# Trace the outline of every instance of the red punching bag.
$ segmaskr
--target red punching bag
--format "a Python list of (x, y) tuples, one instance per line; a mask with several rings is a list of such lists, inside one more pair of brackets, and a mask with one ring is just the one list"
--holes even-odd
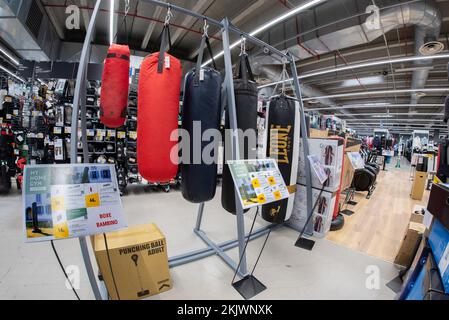
[[(174, 150), (178, 142), (177, 137), (180, 91), (182, 72), (180, 61), (165, 52), (169, 35), (168, 24), (163, 28), (160, 52), (149, 55), (143, 60), (140, 70), (138, 88), (137, 158), (139, 171), (143, 178), (151, 182), (166, 182), (174, 178), (178, 169), (178, 159), (177, 150)], [(176, 133), (171, 140), (171, 134)]]
[(117, 128), (123, 125), (125, 121), (125, 114), (128, 101), (129, 76), (130, 60), (130, 51), (127, 45), (112, 44), (109, 48), (105, 62), (102, 77), (100, 104), (100, 121), (109, 128)]

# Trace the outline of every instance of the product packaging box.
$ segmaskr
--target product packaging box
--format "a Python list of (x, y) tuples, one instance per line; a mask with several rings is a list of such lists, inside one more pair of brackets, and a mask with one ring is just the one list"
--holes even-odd
[(422, 200), (427, 181), (428, 176), (427, 172), (416, 171), (415, 176), (413, 182), (411, 194), (411, 198), (415, 200)]
[[(334, 193), (323, 191), (313, 212), (312, 223), (314, 227), (314, 236), (320, 238), (324, 237), (330, 229), (330, 227), (335, 206), (336, 198)], [(307, 220), (307, 203), (306, 186), (298, 185), (296, 190), (293, 211), (291, 216), (287, 223), (289, 226), (298, 231), (302, 230)], [(320, 190), (314, 188), (312, 191), (312, 207), (318, 199), (320, 192)]]
[[(337, 191), (340, 187), (341, 173), (343, 161), (343, 154), (344, 146), (342, 140), (332, 139), (309, 139), (309, 155), (316, 155), (320, 161), (329, 177), (328, 181), (326, 181), (324, 190), (331, 192)], [(304, 158), (302, 139), (299, 142), (299, 154), (298, 177), (298, 183), (304, 185), (306, 184), (305, 171), (305, 161), (310, 161)], [(322, 185), (312, 170), (312, 184), (313, 188), (321, 189)]]
[(172, 287), (169, 271), (165, 237), (155, 224), (147, 224), (134, 227), (121, 231), (107, 233), (107, 243), (109, 254), (109, 260), (107, 253), (103, 234), (99, 234), (94, 237), (93, 244), (95, 254), (99, 268), (111, 298), (115, 300), (133, 300), (148, 297), (168, 290)]
[(426, 229), (425, 225), (423, 223), (424, 215), (412, 213), (408, 227), (406, 231), (399, 250), (395, 259), (394, 263), (401, 266), (408, 267), (412, 262), (414, 258), (417, 249), (421, 241), (423, 235)]

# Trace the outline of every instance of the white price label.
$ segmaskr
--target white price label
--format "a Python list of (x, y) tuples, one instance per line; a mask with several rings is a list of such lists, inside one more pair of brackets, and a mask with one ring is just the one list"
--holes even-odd
[(170, 56), (166, 55), (168, 56), (165, 56), (165, 68), (168, 69), (170, 68)]
[(65, 133), (68, 134), (72, 133), (71, 132), (71, 127), (65, 127), (64, 130), (65, 128)]
[(54, 131), (53, 129), (54, 134), (61, 134), (62, 132), (61, 127), (54, 127)]

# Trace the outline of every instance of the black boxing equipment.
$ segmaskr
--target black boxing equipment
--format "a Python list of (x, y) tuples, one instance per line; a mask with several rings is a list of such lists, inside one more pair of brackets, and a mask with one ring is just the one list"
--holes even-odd
[(104, 66), (102, 77), (100, 104), (100, 121), (108, 127), (115, 128), (122, 126), (125, 122), (126, 109), (128, 102), (129, 74), (130, 60), (130, 51), (127, 45), (110, 44)]
[(272, 99), (267, 109), (266, 116), (266, 136), (264, 140), (266, 144), (266, 156), (272, 158), (276, 159), (280, 171), (285, 182), (291, 191), (289, 198), (263, 205), (261, 215), (267, 221), (275, 223), (281, 223), (289, 219), (293, 210), (294, 196), (294, 192), (296, 185), (299, 156), (300, 122), (299, 107), (298, 102), (283, 95)]
[[(180, 167), (181, 171), (181, 188), (184, 199), (194, 203), (199, 203), (211, 200), (215, 195), (217, 179), (217, 154), (213, 154), (218, 147), (219, 141), (215, 141), (213, 136), (206, 141), (202, 140), (203, 134), (208, 129), (219, 129), (221, 117), (221, 75), (216, 69), (215, 60), (214, 63), (214, 68), (201, 68), (204, 50), (206, 45), (209, 50), (210, 56), (213, 56), (207, 35), (203, 35), (196, 65), (196, 68), (188, 72), (185, 78), (184, 92), (182, 114), (182, 128), (188, 132), (190, 138), (186, 141), (182, 141), (182, 150), (189, 150), (189, 155), (188, 159), (189, 163), (181, 163)], [(194, 149), (195, 142), (194, 127), (195, 124), (200, 125), (201, 141), (198, 140), (199, 150)], [(206, 155), (213, 157), (213, 163), (205, 163), (202, 156), (206, 146), (210, 153)]]
[(165, 52), (168, 43), (170, 43), (169, 27), (167, 23), (163, 28), (160, 51), (147, 56), (142, 62), (139, 76), (138, 93), (138, 103), (139, 113), (137, 129), (138, 144), (137, 148), (139, 173), (150, 182), (165, 182), (174, 178), (178, 170), (177, 152), (173, 152), (177, 146), (178, 139), (173, 139), (173, 133), (177, 132), (179, 108), (180, 88), (182, 73), (181, 64), (179, 60)]
[[(247, 54), (240, 54), (238, 77), (234, 79), (234, 86), (235, 102), (237, 121), (237, 127), (243, 131), (250, 130), (257, 131), (257, 103), (258, 99), (257, 92), (257, 86), (252, 73)], [(221, 200), (223, 208), (232, 214), (236, 214), (235, 193), (234, 183), (228, 166), (226, 163), (227, 160), (231, 160), (231, 152), (226, 152), (226, 146), (224, 149), (224, 155), (222, 181), (222, 193)], [(258, 156), (256, 150), (245, 144), (239, 147), (243, 150), (243, 157), (240, 159), (254, 159)], [(229, 109), (227, 105), (225, 117), (225, 127), (230, 130)], [(231, 141), (230, 131), (227, 130), (225, 141)]]

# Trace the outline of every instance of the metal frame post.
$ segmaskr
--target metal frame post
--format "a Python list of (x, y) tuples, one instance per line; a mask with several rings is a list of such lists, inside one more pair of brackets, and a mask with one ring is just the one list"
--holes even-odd
[[(238, 127), (234, 89), (233, 79), (232, 60), (230, 51), (229, 30), (229, 22), (227, 18), (222, 21), (223, 25), (222, 36), (224, 56), (225, 70), (226, 76), (225, 81), (225, 85), (228, 103), (228, 113), (232, 135), (231, 143), (232, 157), (233, 160), (240, 160), (240, 150), (238, 132)], [(241, 260), (239, 273), (246, 275), (247, 271), (246, 255), (244, 254), (245, 240), (244, 217), (244, 213), (237, 190), (235, 188), (236, 219), (239, 250), (239, 256)]]
[[(305, 116), (304, 107), (302, 99), (302, 95), (299, 82), (296, 65), (294, 58), (291, 54), (289, 54), (291, 70), (295, 89), (296, 96), (299, 102), (300, 110), (300, 119), (301, 131), (303, 146), (303, 153), (305, 166), (306, 182), (307, 209), (307, 218), (314, 213), (312, 213), (312, 180), (310, 163), (308, 159), (309, 151), (308, 139), (307, 124)], [(313, 234), (313, 226), (310, 222), (304, 231), (309, 235)], [(310, 221), (313, 219), (309, 219)]]
[[(94, 8), (86, 34), (85, 40), (83, 44), (76, 80), (73, 103), (71, 129), (71, 147), (70, 158), (71, 163), (77, 163), (78, 124), (79, 112), (81, 99), (84, 99), (83, 104), (85, 104), (86, 90), (86, 82), (85, 82), (87, 73), (86, 71), (90, 56), (90, 49), (94, 26), (100, 9), (101, 0), (97, 0)], [(90, 258), (86, 237), (80, 237), (79, 242), (88, 277), (96, 300), (102, 300), (102, 298)], [(83, 144), (87, 144), (87, 140), (83, 136)], [(85, 117), (85, 113), (81, 113), (81, 117)], [(85, 136), (85, 132), (82, 134)]]

